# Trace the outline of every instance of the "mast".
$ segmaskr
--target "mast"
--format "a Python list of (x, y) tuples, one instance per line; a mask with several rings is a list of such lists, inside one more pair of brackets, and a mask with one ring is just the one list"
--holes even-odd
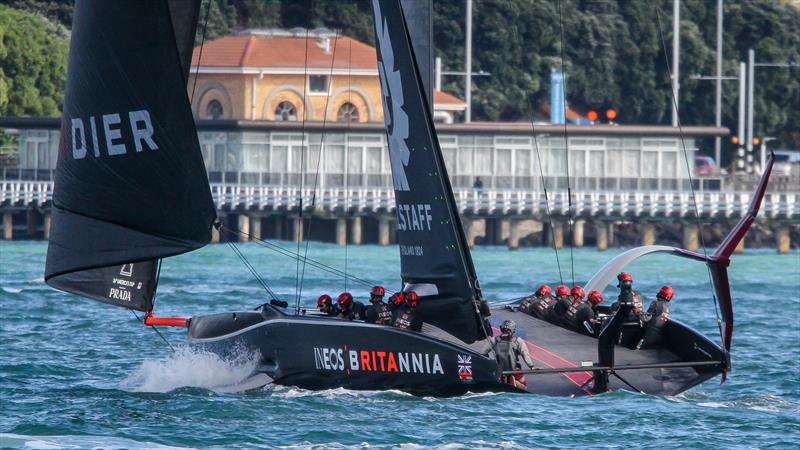
[(385, 1), (373, 0), (373, 8), (380, 78), (398, 218), (398, 238), (401, 255), (401, 274), (406, 290), (415, 290), (421, 299), (418, 311), (423, 321), (441, 328), (466, 342), (472, 342), (486, 336), (477, 306), (480, 296), (477, 279), (455, 202), (419, 71), (400, 0)]

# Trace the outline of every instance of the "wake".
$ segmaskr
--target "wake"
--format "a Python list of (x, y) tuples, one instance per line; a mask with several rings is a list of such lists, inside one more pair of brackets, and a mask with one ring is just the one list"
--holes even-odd
[(122, 389), (138, 392), (169, 392), (181, 387), (191, 387), (202, 388), (217, 391), (226, 391), (228, 387), (238, 385), (254, 373), (259, 364), (260, 356), (257, 352), (249, 352), (244, 350), (234, 351), (231, 357), (223, 359), (215, 353), (191, 347), (179, 347), (175, 352), (169, 355), (164, 359), (145, 359), (136, 370), (120, 383)]

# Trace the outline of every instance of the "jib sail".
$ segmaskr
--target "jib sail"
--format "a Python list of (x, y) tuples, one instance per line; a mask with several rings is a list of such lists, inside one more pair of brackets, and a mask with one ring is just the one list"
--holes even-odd
[(424, 321), (435, 325), (468, 342), (483, 338), (484, 334), (476, 303), (480, 294), (475, 273), (458, 214), (454, 206), (454, 199), (415, 59), (401, 5), (398, 0), (386, 1), (373, 0), (374, 22), (378, 52), (378, 65), (383, 97), (384, 113), (395, 194), (402, 277), (407, 289), (414, 289), (421, 296), (419, 311)]
[(50, 286), (110, 304), (145, 311), (152, 309), (159, 259), (197, 249), (210, 241), (215, 212), (186, 91), (190, 52), (200, 1), (133, 0), (110, 3), (98, 1), (79, 0), (75, 5), (59, 151), (53, 200), (51, 234), (46, 262), (45, 279)]

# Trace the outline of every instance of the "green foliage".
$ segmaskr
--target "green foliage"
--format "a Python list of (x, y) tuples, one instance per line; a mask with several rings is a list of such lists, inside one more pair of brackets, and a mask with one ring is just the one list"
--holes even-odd
[(67, 39), (58, 33), (58, 28), (48, 23), (45, 18), (0, 5), (0, 116), (58, 116), (63, 98), (66, 73)]
[[(492, 73), (489, 77), (473, 78), (473, 120), (526, 120), (549, 99), (549, 77), (552, 69), (562, 69), (561, 23), (563, 18), (563, 61), (569, 105), (579, 111), (615, 107), (621, 123), (669, 124), (672, 101), (668, 66), (671, 62), (671, 22), (672, 0), (482, 0), (473, 2), (473, 69)], [(370, 44), (374, 41), (369, 0), (203, 0), (197, 43), (201, 39), (206, 8), (209, 4), (206, 40), (245, 28), (328, 27)], [(749, 0), (745, 2), (725, 1), (724, 75), (738, 76), (738, 62), (747, 60), (747, 49), (754, 48), (758, 62), (800, 62), (800, 3), (774, 0)], [(685, 125), (714, 124), (714, 82), (693, 80), (694, 74), (713, 75), (715, 71), (716, 27), (716, 3), (705, 0), (682, 0), (681, 26), (680, 97), (681, 122)], [(756, 134), (778, 136), (780, 145), (800, 147), (800, 68), (756, 68)], [(465, 0), (434, 0), (434, 36), (437, 56), (442, 56), (445, 70), (462, 71), (464, 58)], [(9, 0), (14, 5), (44, 15), (69, 27), (72, 0)], [(723, 125), (736, 130), (738, 110), (738, 84), (734, 81), (723, 82)], [(445, 76), (443, 89), (464, 96), (464, 77)], [(0, 75), (0, 105), (11, 90), (4, 86)]]

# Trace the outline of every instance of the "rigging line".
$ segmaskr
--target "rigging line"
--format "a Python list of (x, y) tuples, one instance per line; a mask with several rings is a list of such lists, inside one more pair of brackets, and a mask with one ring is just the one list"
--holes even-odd
[[(538, 139), (536, 135), (536, 129), (533, 115), (535, 111), (531, 98), (528, 94), (526, 98), (530, 114), (531, 133), (538, 164), (543, 191), (545, 199), (545, 208), (550, 230), (560, 281), (563, 285), (563, 277), (558, 250), (555, 244), (555, 238), (554, 225), (550, 208), (546, 180), (544, 176)], [(517, 46), (521, 47), (521, 41), (518, 34), (518, 27), (516, 22), (512, 22), (511, 30)], [(509, 0), (508, 5), (514, 11), (514, 7)]]
[[(173, 353), (175, 352), (175, 349), (169, 341), (162, 335), (158, 329), (151, 325), (152, 326), (149, 326), (161, 339), (164, 343), (166, 343)], [(129, 308), (128, 310), (133, 314), (137, 321), (142, 322), (143, 322), (135, 312), (134, 310)]]
[[(575, 281), (574, 256), (573, 252), (574, 244), (574, 222), (572, 208), (572, 202), (570, 178), (570, 167), (568, 129), (566, 119), (567, 102), (566, 101), (566, 82), (565, 55), (563, 14), (562, 3), (560, 0), (558, 1), (560, 34), (560, 43), (562, 82), (561, 87), (564, 98), (564, 110), (565, 114), (564, 121), (564, 133), (567, 177), (568, 211), (569, 243), (570, 247), (570, 257), (572, 281), (574, 287)], [(552, 111), (553, 105), (550, 106)]]
[[(677, 112), (676, 117), (687, 171), (695, 215), (695, 220), (698, 228), (698, 232), (703, 250), (703, 254), (707, 258), (707, 250), (705, 240), (703, 236), (702, 229), (694, 184), (691, 172), (684, 134), (678, 108), (677, 99), (674, 91), (670, 88), (670, 94), (673, 106)], [(666, 44), (663, 33), (660, 15), (660, 9), (656, 3), (654, 3), (657, 21), (657, 26), (669, 77), (671, 80), (673, 75), (669, 61)], [(720, 316), (718, 300), (716, 294), (712, 287), (712, 297), (714, 301), (716, 317), (721, 339), (723, 335), (722, 322)], [(707, 263), (706, 266), (709, 283), (713, 288), (713, 282), (710, 268)]]
[(239, 258), (246, 267), (251, 273), (259, 284), (263, 287), (266, 292), (270, 295), (271, 299), (276, 299), (276, 295), (269, 287), (260, 275), (252, 264), (247, 259), (241, 250), (231, 241), (226, 242), (233, 251)]
[[(312, 193), (311, 210), (313, 211), (316, 204), (318, 183), (320, 176), (321, 162), (327, 135), (325, 130), (328, 114), (328, 109), (330, 101), (330, 95), (327, 95), (325, 104), (320, 143), (320, 149), (317, 162), (313, 188)], [(310, 235), (313, 218), (313, 215), (309, 220), (308, 228), (306, 232), (306, 237), (302, 268), (300, 279), (299, 297), (301, 297), (302, 293), (307, 257), (309, 249)], [(332, 74), (335, 62), (336, 53), (336, 49), (338, 41), (339, 31), (337, 30), (334, 36), (334, 46), (332, 52), (330, 70), (328, 80), (328, 92), (332, 84)]]
[[(302, 261), (306, 261), (309, 265), (330, 274), (337, 276), (346, 276), (349, 280), (354, 281), (369, 287), (375, 285), (375, 282), (360, 278), (342, 271), (333, 267), (311, 258), (305, 258), (298, 254), (288, 249), (274, 243), (255, 237), (251, 234), (240, 231), (236, 231), (226, 227), (224, 230), (231, 234), (239, 234), (246, 237), (261, 246), (268, 249), (285, 256)], [(393, 293), (395, 292), (387, 289), (387, 292)]]
[[(302, 110), (303, 110), (301, 128), (301, 142), (300, 167), (299, 166), (300, 177), (299, 219), (296, 226), (297, 254), (299, 255), (304, 226), (303, 219), (304, 175), (305, 153), (307, 147), (305, 125), (306, 127), (306, 115), (308, 112), (306, 109), (306, 97), (309, 89), (308, 70), (308, 45), (309, 29), (306, 27), (305, 44), (304, 71), (304, 79), (303, 101)], [(295, 309), (297, 314), (299, 314), (300, 308), (300, 260), (298, 259), (296, 263), (296, 273), (295, 288), (296, 302)]]
[(192, 92), (190, 98), (190, 103), (192, 105), (199, 73), (200, 61), (201, 61), (206, 35), (208, 21), (211, 4), (213, 0), (208, 0), (204, 22), (200, 48), (198, 58), (195, 75), (193, 82)]

